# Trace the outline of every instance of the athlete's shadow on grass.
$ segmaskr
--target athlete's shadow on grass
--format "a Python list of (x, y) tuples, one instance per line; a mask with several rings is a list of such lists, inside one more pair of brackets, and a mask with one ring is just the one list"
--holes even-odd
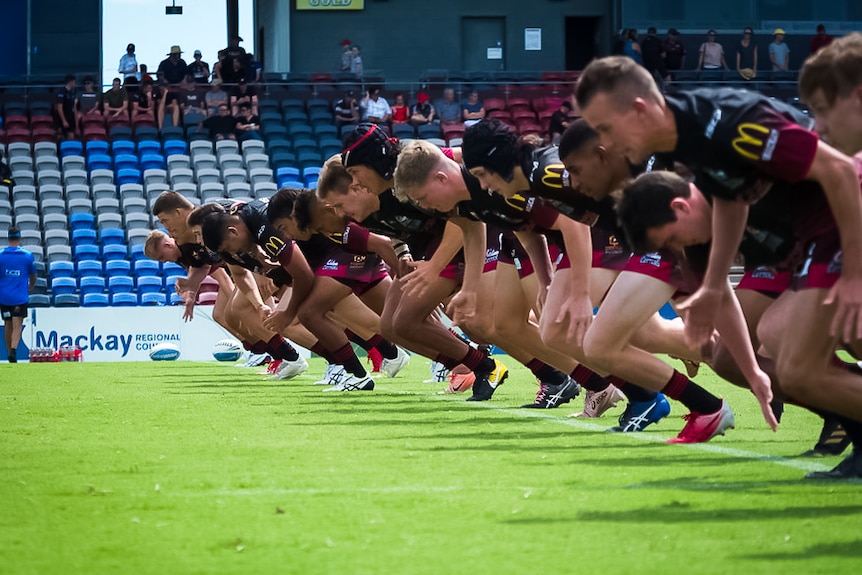
[(862, 558), (862, 540), (856, 540), (854, 541), (818, 544), (793, 552), (771, 553), (744, 555), (739, 558), (769, 561), (797, 561), (809, 559), (817, 557), (837, 557)]
[[(795, 507), (779, 509), (718, 509), (710, 508), (694, 509), (688, 504), (674, 502), (666, 506), (618, 511), (581, 511), (570, 517), (553, 518), (549, 517), (529, 517), (506, 519), (502, 523), (517, 524), (539, 524), (559, 522), (582, 522), (586, 521), (608, 523), (693, 523), (700, 524), (747, 521), (755, 517), (759, 521), (770, 520), (781, 521), (791, 519), (819, 519), (827, 516), (836, 517), (854, 515), (862, 513), (862, 506), (829, 506)], [(765, 560), (772, 555), (762, 555)]]

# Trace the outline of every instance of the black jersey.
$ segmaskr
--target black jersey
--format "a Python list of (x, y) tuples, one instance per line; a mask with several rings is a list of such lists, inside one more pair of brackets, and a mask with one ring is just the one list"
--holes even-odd
[(442, 237), (445, 224), (445, 220), (439, 213), (424, 210), (413, 204), (399, 201), (391, 189), (379, 195), (380, 206), (378, 210), (359, 223), (370, 232), (377, 233), (406, 243), (410, 248), (411, 252), (417, 258), (426, 253), (429, 246)]
[(810, 169), (818, 143), (818, 137), (812, 130), (814, 121), (791, 106), (753, 92), (728, 88), (702, 88), (666, 96), (667, 104), (675, 119), (678, 137), (676, 147), (672, 154), (674, 159), (688, 167), (694, 173), (696, 184), (705, 194), (727, 200), (741, 200), (753, 203), (762, 198), (774, 183), (795, 184), (804, 180)]
[(201, 244), (190, 242), (177, 245), (181, 255), (177, 263), (178, 263), (188, 270), (190, 268), (200, 268), (221, 265), (222, 259), (218, 253), (211, 251)]
[(497, 193), (489, 191), (483, 188), (479, 180), (473, 176), (462, 166), (462, 175), (471, 199), (459, 202), (455, 208), (457, 215), (476, 221), (480, 221), (503, 230), (518, 231), (529, 229), (533, 227), (531, 213), (536, 201), (535, 197), (518, 194), (511, 198), (507, 198)]

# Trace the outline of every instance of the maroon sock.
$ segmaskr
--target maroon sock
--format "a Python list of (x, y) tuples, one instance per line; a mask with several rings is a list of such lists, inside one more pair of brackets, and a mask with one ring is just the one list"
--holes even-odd
[(259, 340), (250, 346), (250, 351), (255, 354), (260, 354), (267, 353), (267, 344), (263, 340)]
[(609, 382), (604, 378), (583, 365), (578, 365), (570, 374), (575, 381), (584, 388), (590, 391), (596, 392), (600, 392), (604, 390), (609, 386)]
[(251, 351), (251, 345), (247, 340), (243, 340), (242, 339), (241, 344), (246, 351)]
[(459, 360), (443, 354), (438, 354), (433, 360), (444, 365), (447, 370), (451, 370), (455, 367), (460, 364)]
[(376, 348), (385, 359), (395, 359), (398, 353), (397, 349), (392, 343), (385, 339), (379, 334), (375, 334), (372, 338), (365, 340), (350, 330), (345, 328), (345, 333), (350, 341), (359, 345), (368, 352)]
[(359, 378), (365, 377), (367, 373), (355, 353), (350, 343), (348, 343), (332, 353), (336, 363), (343, 365), (346, 371)]
[(468, 346), (469, 350), (467, 354), (458, 362), (463, 364), (473, 371), (486, 372), (491, 372), (494, 368), (494, 362), (483, 353), (480, 351), (472, 347)]
[(330, 352), (318, 341), (309, 349), (313, 352), (327, 360), (328, 363), (337, 363)]
[(295, 361), (299, 356), (295, 348), (284, 338), (279, 334), (275, 334), (267, 343), (267, 351), (273, 358), (291, 361)]
[(671, 398), (679, 401), (693, 412), (704, 414), (709, 414), (714, 413), (721, 408), (721, 399), (713, 395), (697, 384), (679, 372), (674, 370), (673, 374), (668, 382), (662, 390), (664, 394)]

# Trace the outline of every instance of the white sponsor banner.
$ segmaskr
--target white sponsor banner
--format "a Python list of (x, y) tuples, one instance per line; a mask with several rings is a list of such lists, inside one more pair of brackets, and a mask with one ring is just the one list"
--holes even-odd
[[(177, 345), (181, 351), (180, 359), (200, 361), (213, 360), (212, 349), (215, 343), (226, 338), (237, 339), (211, 319), (211, 307), (197, 306), (194, 311), (194, 320), (187, 322), (182, 321), (183, 307), (75, 308), (31, 308), (23, 331), (22, 340), (31, 349), (37, 347), (51, 347), (56, 349), (64, 345), (81, 346), (84, 361), (106, 362), (127, 361), (150, 361), (149, 352), (156, 345), (167, 342)], [(301, 348), (296, 348), (307, 358), (310, 353)]]

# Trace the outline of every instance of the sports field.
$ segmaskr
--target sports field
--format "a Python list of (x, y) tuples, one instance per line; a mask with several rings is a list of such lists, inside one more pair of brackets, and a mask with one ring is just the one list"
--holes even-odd
[(581, 397), (561, 409), (539, 412), (517, 408), (536, 393), (531, 374), (508, 360), (512, 375), (488, 404), (467, 403), (464, 396), (438, 395), (444, 384), (421, 383), (428, 375), (428, 362), (416, 357), (396, 379), (379, 378), (374, 393), (331, 394), (309, 384), (323, 374), (322, 360), (314, 359), (307, 374), (288, 382), (265, 381), (252, 369), (213, 363), (45, 364), (0, 366), (0, 573), (246, 574), (307, 573), (369, 574), (696, 573), (858, 573), (862, 562), (862, 484), (802, 481), (806, 470), (832, 468), (840, 458), (805, 460), (794, 457), (814, 444), (821, 422), (801, 409), (788, 407), (778, 434), (767, 430), (753, 397), (706, 374), (697, 379), (728, 398), (736, 413), (736, 430), (705, 445), (664, 445), (682, 427), (684, 410), (676, 403), (670, 417), (640, 434), (607, 434), (623, 404), (599, 420), (581, 421), (565, 417), (583, 406)]

